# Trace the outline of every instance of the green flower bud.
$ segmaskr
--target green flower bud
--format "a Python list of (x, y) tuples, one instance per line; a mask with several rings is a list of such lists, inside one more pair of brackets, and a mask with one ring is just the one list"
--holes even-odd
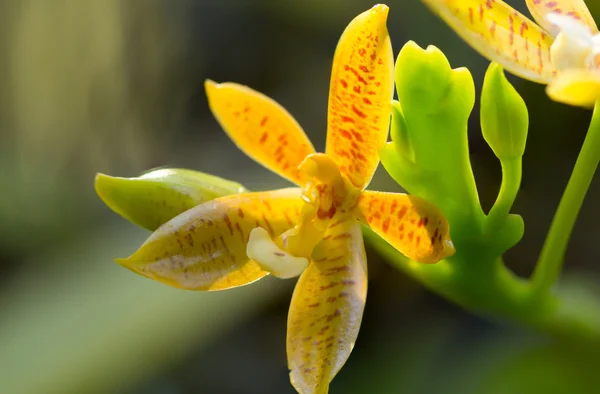
[(474, 81), (466, 68), (452, 69), (448, 60), (440, 50), (433, 46), (423, 49), (413, 42), (408, 42), (401, 50), (395, 66), (395, 79), (398, 101), (392, 105), (391, 142), (381, 149), (380, 155), (383, 166), (398, 183), (409, 192), (424, 198), (441, 208), (458, 235), (462, 226), (474, 225), (483, 219), (469, 157), (467, 131), (467, 123), (475, 101)]
[(481, 97), (481, 126), (483, 135), (486, 141), (500, 160), (507, 160), (513, 158), (520, 158), (524, 153), (528, 129), (528, 110), (523, 99), (505, 77), (502, 67), (496, 63), (492, 63), (486, 72)]
[(401, 50), (398, 56), (395, 67), (395, 80), (399, 101), (403, 109), (409, 112), (418, 112), (422, 114), (437, 113), (441, 111), (450, 112), (453, 118), (462, 118), (465, 114), (469, 115), (474, 105), (475, 95), (474, 85), (469, 71), (464, 68), (452, 69), (448, 60), (442, 51), (436, 47), (431, 45), (424, 49), (420, 47), (413, 41), (408, 41)]
[(112, 177), (104, 174), (97, 174), (95, 181), (96, 192), (106, 205), (121, 216), (135, 224), (152, 231), (176, 216), (197, 205), (212, 199), (228, 195), (247, 192), (241, 184), (214, 176), (195, 171), (183, 169), (158, 169), (145, 174), (139, 177), (131, 178)]

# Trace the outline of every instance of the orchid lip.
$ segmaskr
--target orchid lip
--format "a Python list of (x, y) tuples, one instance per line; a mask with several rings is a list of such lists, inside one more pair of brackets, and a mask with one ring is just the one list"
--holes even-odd
[(555, 25), (559, 28), (561, 32), (567, 34), (571, 38), (576, 38), (580, 40), (584, 40), (588, 44), (592, 45), (595, 43), (593, 41), (594, 37), (592, 33), (588, 27), (584, 24), (578, 20), (572, 17), (555, 13), (551, 13), (546, 16), (548, 21)]

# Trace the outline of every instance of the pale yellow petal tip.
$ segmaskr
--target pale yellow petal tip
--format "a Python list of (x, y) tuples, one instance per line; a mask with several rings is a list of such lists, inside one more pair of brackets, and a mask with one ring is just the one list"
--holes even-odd
[(115, 177), (100, 173), (96, 174), (94, 185), (95, 190), (100, 199), (111, 209), (126, 218), (129, 218), (127, 214), (123, 212), (119, 205), (119, 201), (122, 200), (122, 195), (123, 187), (129, 184), (130, 180), (127, 178)]
[(130, 270), (135, 271), (129, 261), (129, 258), (115, 258), (114, 261), (121, 266)]
[(322, 383), (315, 387), (311, 387), (312, 385), (307, 382), (303, 375), (298, 371), (291, 370), (290, 373), (290, 380), (293, 386), (299, 394), (329, 394), (329, 383)]
[(206, 79), (205, 82), (205, 90), (208, 98), (210, 99), (215, 94), (217, 89), (222, 85), (210, 79)]
[(450, 257), (455, 254), (456, 250), (454, 245), (452, 241), (449, 239), (445, 239), (443, 242), (443, 249), (442, 251), (440, 260), (446, 259), (446, 258)]
[(407, 256), (412, 260), (422, 264), (435, 264), (441, 261), (450, 257), (455, 254), (456, 250), (453, 243), (450, 239), (446, 237), (442, 239), (441, 244), (437, 247), (430, 253), (424, 254), (426, 255), (421, 254), (418, 256)]
[(94, 183), (95, 189), (98, 195), (104, 200), (103, 196), (112, 183), (111, 181), (115, 178), (102, 173), (97, 173), (95, 177)]
[(380, 15), (382, 19), (387, 19), (388, 14), (389, 12), (389, 8), (387, 5), (383, 4), (378, 4), (374, 6), (369, 10), (373, 13)]
[(130, 258), (115, 258), (114, 261), (120, 265), (125, 267), (129, 267), (131, 264), (129, 264)]
[(148, 276), (147, 275), (139, 271), (139, 266), (135, 264), (135, 261), (131, 261), (131, 256), (127, 258), (114, 258), (114, 261), (122, 267), (130, 271), (139, 275), (146, 276)]

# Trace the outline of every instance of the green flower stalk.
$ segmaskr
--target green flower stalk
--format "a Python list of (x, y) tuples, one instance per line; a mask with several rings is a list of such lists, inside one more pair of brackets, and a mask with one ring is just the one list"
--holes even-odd
[(503, 173), (501, 188), (496, 202), (490, 211), (487, 220), (487, 232), (492, 232), (502, 225), (514, 202), (521, 184), (522, 170), (522, 157), (525, 151), (529, 122), (528, 112), (525, 102), (506, 78), (500, 65), (492, 62), (486, 74), (481, 95), (481, 127), (484, 138), (500, 161)]

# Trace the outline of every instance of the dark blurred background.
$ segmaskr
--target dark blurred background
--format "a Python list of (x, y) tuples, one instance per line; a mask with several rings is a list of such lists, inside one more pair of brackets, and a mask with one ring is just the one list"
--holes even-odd
[[(0, 9), (0, 393), (232, 394), (293, 393), (288, 377), (285, 352), (286, 315), (294, 282), (268, 278), (251, 286), (221, 293), (195, 293), (175, 290), (130, 273), (111, 260), (132, 253), (149, 234), (111, 212), (94, 194), (93, 181), (96, 172), (132, 177), (158, 166), (185, 167), (231, 178), (257, 190), (284, 186), (285, 182), (245, 157), (227, 138), (208, 111), (202, 83), (206, 78), (244, 83), (275, 98), (297, 118), (320, 151), (324, 148), (330, 67), (337, 40), (350, 20), (376, 3), (363, 0), (3, 0)], [(369, 250), (369, 294), (362, 328), (352, 356), (333, 384), (330, 393), (599, 393), (598, 361), (560, 347), (544, 336), (504, 322), (480, 318), (427, 291)], [(524, 216), (527, 235), (507, 256), (507, 263), (520, 275), (529, 276), (583, 140), (591, 112), (550, 102), (541, 86), (510, 77), (529, 105), (531, 122), (522, 189), (513, 211)], [(395, 53), (409, 40), (443, 49), (454, 67), (467, 66), (473, 74), (478, 91), (488, 64), (417, 0), (390, 0), (389, 28)], [(597, 202), (600, 192), (597, 182), (589, 193), (569, 248), (566, 265), (569, 276), (597, 283), (600, 252)], [(480, 135), (477, 103), (470, 122), (471, 157), (484, 209), (492, 205), (500, 183), (500, 165)], [(381, 167), (371, 188), (382, 190), (400, 190)], [(600, 2), (588, 1), (593, 14), (600, 16)], [(523, 0), (513, 0), (508, 3), (526, 13)]]

